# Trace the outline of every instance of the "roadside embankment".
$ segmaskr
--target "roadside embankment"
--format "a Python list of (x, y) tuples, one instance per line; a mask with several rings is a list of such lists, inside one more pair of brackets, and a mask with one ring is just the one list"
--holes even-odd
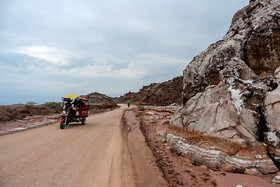
[(122, 123), (122, 132), (124, 140), (127, 145), (132, 162), (136, 181), (136, 186), (168, 186), (168, 183), (164, 179), (161, 170), (157, 167), (156, 160), (152, 152), (148, 147), (145, 141), (145, 138), (141, 132), (140, 127), (140, 119), (138, 109), (134, 109), (128, 110), (123, 114)]

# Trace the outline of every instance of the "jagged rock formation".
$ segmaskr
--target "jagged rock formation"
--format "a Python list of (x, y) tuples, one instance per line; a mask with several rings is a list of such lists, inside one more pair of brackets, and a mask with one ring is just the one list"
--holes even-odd
[(209, 46), (206, 50), (194, 58), (186, 68), (183, 74), (183, 106), (176, 112), (171, 121), (171, 124), (192, 131), (196, 131), (204, 133), (204, 135), (217, 137), (233, 141), (242, 145), (248, 145), (252, 147), (259, 147), (263, 141), (269, 145), (270, 156), (280, 162), (280, 149), (279, 145), (280, 133), (280, 93), (277, 87), (279, 82), (278, 75), (280, 68), (280, 2), (277, 0), (251, 0), (249, 5), (240, 10), (234, 15), (231, 26), (227, 34), (218, 42)]
[(251, 1), (248, 6), (240, 10), (234, 15), (231, 26), (227, 34), (223, 38), (223, 39), (214, 44), (210, 45), (206, 50), (192, 60), (184, 71), (183, 76), (184, 82), (183, 80), (184, 103), (197, 93), (203, 91), (209, 85), (216, 85), (221, 81), (219, 78), (219, 71), (223, 69), (230, 60), (231, 58), (236, 57), (244, 60), (249, 67), (261, 78), (266, 78), (273, 74), (275, 69), (279, 64), (280, 53), (279, 50), (280, 37), (279, 26), (280, 8), (279, 1), (275, 0), (257, 0), (255, 1)]
[(171, 80), (161, 83), (154, 83), (147, 86), (145, 86), (137, 92), (136, 93), (130, 92), (116, 99), (116, 101), (126, 103), (133, 103), (141, 105), (149, 105), (162, 106), (166, 106), (172, 104), (181, 104), (182, 102), (181, 96), (182, 92), (182, 80), (183, 80), (182, 76), (178, 76), (180, 77), (176, 77)]

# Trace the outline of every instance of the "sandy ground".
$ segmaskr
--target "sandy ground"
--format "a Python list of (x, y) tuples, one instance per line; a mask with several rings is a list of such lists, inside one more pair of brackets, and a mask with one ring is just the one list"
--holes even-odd
[[(0, 186), (134, 186), (145, 183), (142, 181), (150, 182), (151, 186), (164, 186), (165, 182), (161, 177), (153, 163), (152, 157), (145, 147), (143, 152), (148, 153), (139, 155), (129, 149), (128, 143), (122, 134), (121, 125), (121, 119), (126, 106), (122, 105), (122, 107), (109, 112), (93, 115), (87, 118), (86, 125), (74, 124), (68, 126), (63, 130), (59, 129), (59, 124), (55, 124), (16, 133), (0, 136)], [(152, 166), (155, 170), (149, 173), (150, 178), (157, 177), (156, 183), (145, 179), (145, 172)], [(140, 164), (143, 160), (150, 164), (146, 167)], [(142, 152), (143, 138), (138, 151)], [(142, 171), (134, 169), (142, 166)], [(131, 144), (137, 146), (137, 140)]]
[(27, 117), (21, 120), (11, 121), (0, 123), (0, 135), (9, 134), (15, 132), (24, 130), (41, 126), (51, 124), (58, 121), (60, 117), (60, 115), (58, 114), (54, 114), (50, 115), (39, 115)]

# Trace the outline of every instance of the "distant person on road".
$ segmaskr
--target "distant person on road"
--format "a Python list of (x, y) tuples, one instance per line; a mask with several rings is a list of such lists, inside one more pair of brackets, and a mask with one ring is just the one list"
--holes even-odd
[(130, 103), (128, 103), (128, 109), (130, 107)]

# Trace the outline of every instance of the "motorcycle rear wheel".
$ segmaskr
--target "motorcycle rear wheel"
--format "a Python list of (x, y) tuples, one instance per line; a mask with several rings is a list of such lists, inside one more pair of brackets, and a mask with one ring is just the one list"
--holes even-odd
[(82, 120), (81, 119), (82, 125), (85, 125), (86, 119), (84, 116)]

